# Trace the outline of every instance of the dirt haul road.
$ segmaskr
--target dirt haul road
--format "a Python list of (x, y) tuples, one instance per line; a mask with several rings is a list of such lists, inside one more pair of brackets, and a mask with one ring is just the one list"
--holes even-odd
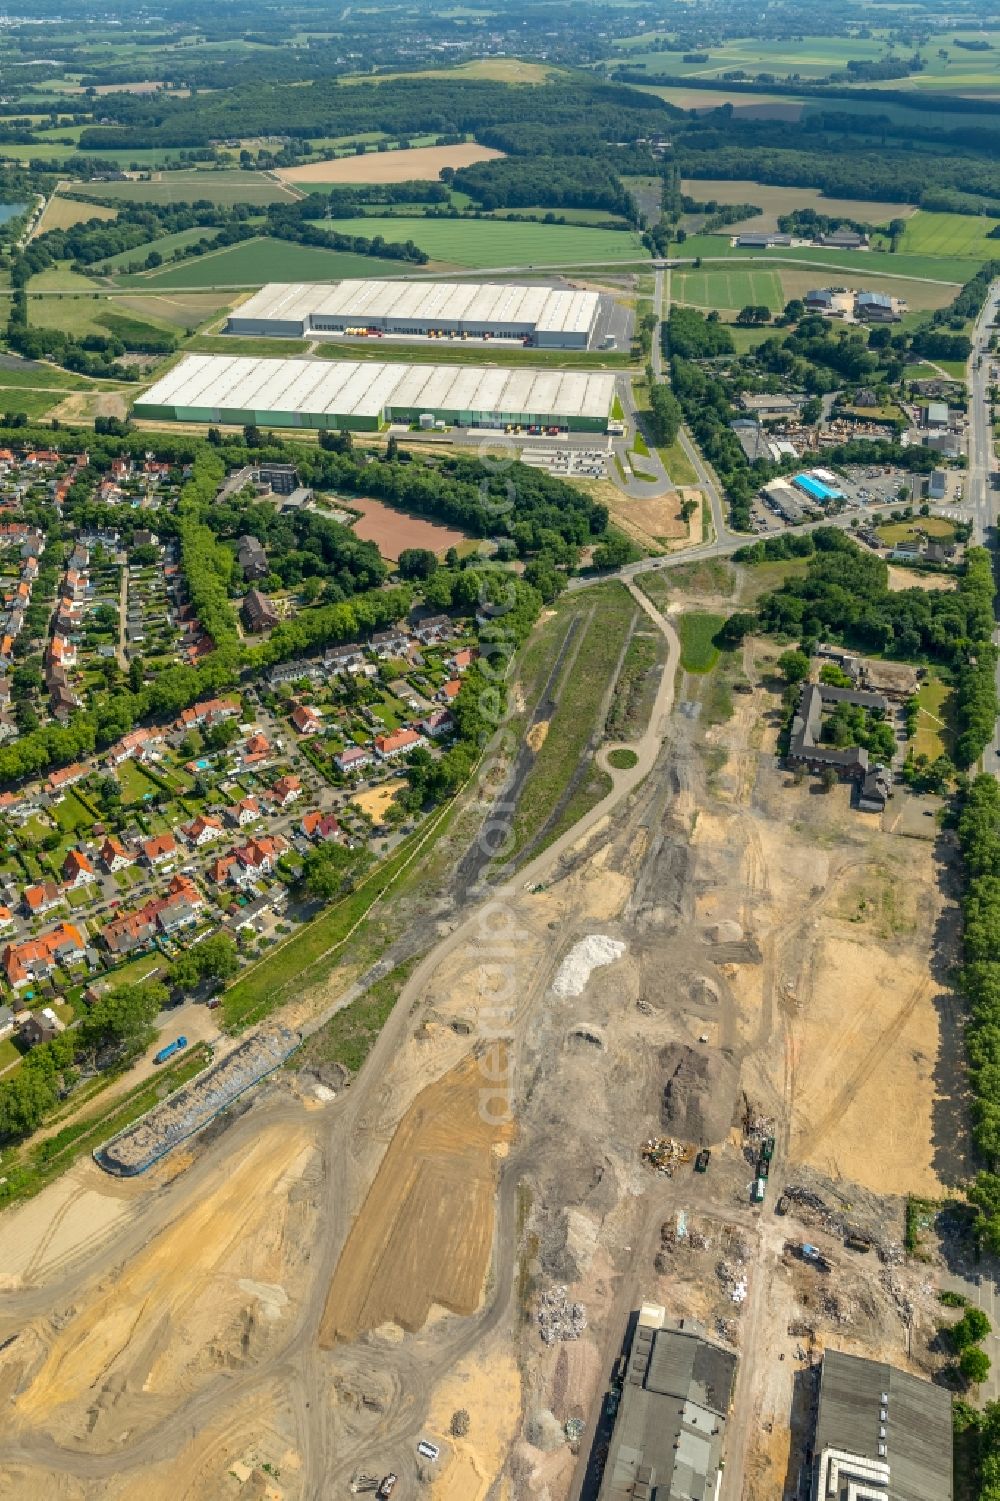
[[(424, 1338), (392, 1353), (393, 1375), (385, 1392), (368, 1390), (333, 1421), (328, 1411), (331, 1381), (341, 1391), (372, 1384), (370, 1359), (339, 1343), (327, 1362), (316, 1347), (324, 1309), (331, 1308), (328, 1332), (336, 1332), (342, 1282), (333, 1281), (354, 1208), (360, 1207), (405, 1106), (429, 1075), (459, 1069), (478, 1045), (476, 1029), (429, 1018), (418, 1043), (408, 1038), (411, 1008), (445, 966), (478, 970), (484, 918), (473, 912), (416, 972), (376, 1046), (368, 1068), (356, 1086), (331, 1107), (295, 1103), (273, 1086), (186, 1170), (180, 1155), (125, 1190), (129, 1228), (108, 1221), (105, 1246), (70, 1241), (37, 1287), (28, 1280), (6, 1300), (0, 1338), (15, 1336), (0, 1356), (0, 1385), (13, 1398), (11, 1423), (0, 1449), (0, 1496), (129, 1495), (137, 1477), (168, 1476), (172, 1456), (185, 1455), (183, 1473), (199, 1477), (189, 1495), (217, 1495), (209, 1475), (264, 1464), (263, 1453), (280, 1453), (297, 1496), (323, 1495), (334, 1461), (345, 1478), (353, 1465), (370, 1459), (373, 1443), (406, 1442), (417, 1430), (428, 1393), (438, 1378), (506, 1319), (513, 1284), (516, 1206), (511, 1190), (498, 1195), (495, 1235), (490, 1237), (487, 1190), (511, 1135), (508, 1122), (487, 1136), (487, 1172), (466, 1204), (483, 1237), (465, 1288), (454, 1300), (440, 1288), (441, 1250), (431, 1239), (409, 1251), (411, 1282), (429, 1281), (410, 1318), (397, 1306), (388, 1311), (417, 1326), (431, 1303), (452, 1301), (463, 1313), (480, 1301), (484, 1265), (495, 1245), (490, 1302), (474, 1318), (435, 1315)], [(668, 719), (679, 646), (666, 625), (671, 651), (635, 769), (614, 773), (614, 789), (585, 822), (588, 828), (603, 823), (652, 766)], [(533, 862), (523, 880), (536, 881), (556, 868), (586, 829), (576, 829)], [(525, 987), (519, 1027), (544, 986)], [(78, 1191), (99, 1194), (103, 1184), (88, 1167)], [(535, 935), (539, 949), (549, 945), (547, 923)]]
[[(650, 607), (671, 648), (637, 767), (616, 777), (611, 797), (490, 900), (470, 906), (414, 971), (356, 1083), (332, 1102), (309, 1074), (280, 1077), (223, 1133), (134, 1186), (112, 1240), (8, 1293), (0, 1326), (0, 1390), (11, 1399), (0, 1447), (0, 1497), (193, 1501), (230, 1495), (307, 1501), (345, 1491), (352, 1474), (397, 1472), (403, 1494), (418, 1493), (417, 1438), (427, 1432), (443, 1453), (426, 1475), (432, 1501), (480, 1501), (496, 1482), (501, 1497), (582, 1495), (603, 1381), (640, 1295), (721, 1331), (742, 1352), (726, 1484), (747, 1476), (749, 1501), (774, 1501), (796, 1440), (787, 1427), (797, 1344), (784, 1331), (808, 1323), (818, 1349), (827, 1338), (931, 1370), (938, 1312), (927, 1273), (887, 1263), (881, 1280), (840, 1262), (828, 1233), (832, 1215), (857, 1215), (888, 1241), (902, 1229), (902, 1192), (938, 1190), (949, 1174), (934, 1085), (943, 1096), (951, 1023), (938, 991), (926, 1000), (931, 932), (944, 970), (950, 960), (933, 844), (895, 837), (851, 812), (841, 788), (823, 798), (789, 782), (772, 755), (780, 709), (770, 658), (748, 642), (741, 668), (752, 689), (719, 721), (709, 680), (680, 679), (684, 713), (669, 717), (678, 649), (671, 623)], [(807, 1184), (832, 1209), (816, 1224), (749, 1205), (749, 1119), (766, 1121), (780, 1140), (771, 1185)], [(710, 1174), (660, 1177), (643, 1165), (640, 1148), (653, 1134), (682, 1135), (714, 1147)], [(586, 1326), (573, 1341), (539, 1339), (537, 1295), (562, 1288), (586, 1309)], [(783, 1261), (783, 1236), (829, 1245), (837, 1266), (819, 1291)], [(454, 1231), (476, 1219), (467, 1255), (453, 1257)], [(831, 963), (845, 977), (838, 1006), (823, 987)], [(594, 937), (610, 942), (611, 963), (588, 968)], [(750, 1286), (745, 1303), (735, 1303), (718, 1267)], [(470, 1116), (474, 1087), (487, 1098), (492, 1122)], [(564, 1425), (585, 1422), (578, 1466)], [(452, 1439), (452, 1414), (468, 1411), (469, 1434)], [(834, 1100), (842, 1114), (835, 1131), (824, 1124)], [(675, 1234), (680, 1213), (694, 1234)]]

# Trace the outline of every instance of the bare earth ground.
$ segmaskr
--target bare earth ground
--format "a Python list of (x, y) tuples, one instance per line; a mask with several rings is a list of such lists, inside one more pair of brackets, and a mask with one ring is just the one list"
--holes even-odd
[(437, 179), (444, 167), (460, 168), (503, 156), (503, 152), (473, 143), (465, 143), (448, 146), (422, 147), (341, 157), (278, 170), (275, 175), (287, 182), (354, 183), (390, 183)]
[(408, 784), (402, 779), (396, 779), (381, 784), (377, 787), (356, 794), (352, 800), (366, 813), (377, 821), (381, 819), (399, 791)]
[[(680, 509), (683, 499), (690, 494), (696, 495), (700, 503), (700, 492), (682, 491), (670, 491), (662, 496), (632, 499), (617, 492), (610, 505), (614, 520), (633, 538), (651, 552), (668, 542), (689, 541), (691, 534), (691, 524), (681, 519)], [(700, 537), (700, 512), (697, 516), (699, 541)], [(643, 461), (640, 457), (637, 461), (641, 469)]]
[[(392, 1322), (413, 1333), (426, 1323), (432, 1304), (466, 1316), (478, 1308), (491, 1251), (495, 1168), (499, 1150), (512, 1136), (510, 1121), (493, 1122), (482, 1108), (485, 1085), (482, 1060), (468, 1058), (417, 1097), (395, 1134), (340, 1259), (320, 1328), (319, 1341), (323, 1348)], [(505, 1049), (496, 1063), (502, 1075), (506, 1070)]]
[[(0, 1248), (13, 1279), (0, 1319), (0, 1381), (9, 1417), (0, 1441), (0, 1499), (297, 1501), (345, 1493), (352, 1474), (397, 1472), (405, 1496), (430, 1481), (433, 1501), (576, 1497), (590, 1451), (594, 1415), (630, 1311), (642, 1296), (661, 1299), (672, 1314), (695, 1317), (741, 1352), (721, 1501), (790, 1499), (801, 1457), (811, 1364), (827, 1342), (934, 1372), (939, 1261), (902, 1261), (903, 1194), (944, 1192), (964, 1169), (965, 1123), (957, 1064), (961, 1020), (943, 981), (956, 959), (950, 846), (932, 821), (887, 818), (894, 834), (849, 807), (846, 790), (797, 783), (774, 759), (780, 700), (770, 671), (776, 649), (749, 641), (741, 668), (754, 691), (734, 696), (731, 717), (713, 725), (712, 680), (679, 676), (675, 714), (653, 713), (667, 740), (648, 778), (616, 806), (478, 907), (429, 896), (410, 918), (437, 941), (413, 972), (360, 1078), (333, 1100), (309, 1073), (277, 1076), (242, 1115), (134, 1185), (108, 1187), (82, 1172), (63, 1180), (61, 1256), (43, 1250), (49, 1219), (40, 1199), (0, 1220)], [(709, 1174), (657, 1175), (641, 1161), (642, 1144), (659, 1133), (714, 1147)], [(561, 1286), (586, 1308), (581, 1337), (544, 1345), (537, 1330), (538, 1296)], [(620, 940), (622, 957), (590, 973), (576, 996), (552, 989), (557, 968), (593, 935)], [(751, 1206), (752, 1123), (764, 1121), (778, 1139), (766, 1204)], [(784, 1249), (805, 1237), (829, 1253), (834, 1270), (823, 1279)], [(483, 1119), (505, 1059), (513, 1130)], [(880, 1254), (845, 1249), (841, 1220), (869, 1234)], [(821, 1215), (793, 1200), (776, 1216), (778, 1196), (805, 1187), (826, 1206)], [(417, 1460), (415, 1444), (427, 1432), (443, 1447), (436, 1467)], [(746, 1276), (749, 1297), (734, 1304), (719, 1266)], [(334, 996), (358, 971), (348, 960), (322, 984)], [(468, 1437), (450, 1439), (451, 1415), (468, 1411)], [(581, 1442), (565, 1434), (571, 1419), (586, 1424)]]
[(891, 591), (898, 592), (912, 588), (917, 588), (929, 591), (953, 591), (956, 587), (957, 581), (954, 575), (944, 574), (924, 573), (913, 570), (889, 565), (888, 571), (888, 586)]
[(362, 540), (375, 542), (382, 556), (391, 561), (397, 561), (401, 552), (408, 548), (422, 548), (440, 554), (466, 540), (467, 533), (399, 511), (375, 500), (364, 498), (351, 500), (351, 508), (360, 512), (360, 519), (354, 524), (354, 532)]

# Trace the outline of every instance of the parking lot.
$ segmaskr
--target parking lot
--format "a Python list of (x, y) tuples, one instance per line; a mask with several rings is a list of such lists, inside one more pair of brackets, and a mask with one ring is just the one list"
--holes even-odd
[[(897, 469), (888, 469), (883, 466), (862, 467), (858, 466), (837, 475), (837, 487), (842, 493), (843, 498), (826, 506), (813, 502), (803, 493), (798, 495), (803, 515), (793, 521), (783, 517), (777, 503), (765, 496), (758, 496), (751, 506), (751, 521), (753, 529), (761, 533), (772, 533), (803, 521), (819, 519), (825, 513), (833, 514), (856, 510), (862, 517), (873, 508), (921, 503), (921, 496), (912, 494), (920, 485), (922, 477)], [(935, 506), (935, 515), (939, 512), (959, 521), (969, 519), (960, 507), (944, 509)]]
[(606, 478), (609, 455), (609, 448), (583, 448), (530, 446), (522, 449), (521, 462), (531, 467), (546, 469), (548, 473), (561, 477)]

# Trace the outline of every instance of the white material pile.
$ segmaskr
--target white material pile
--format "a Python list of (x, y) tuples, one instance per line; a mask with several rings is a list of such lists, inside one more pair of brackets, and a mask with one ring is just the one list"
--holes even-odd
[(624, 942), (602, 935), (588, 935), (574, 946), (559, 967), (552, 986), (553, 993), (562, 998), (571, 998), (582, 994), (594, 970), (617, 961), (625, 953), (626, 947)]
[(558, 1340), (576, 1340), (588, 1326), (585, 1306), (578, 1302), (569, 1302), (566, 1286), (559, 1285), (540, 1295), (537, 1312), (537, 1320), (541, 1337), (544, 1343), (551, 1344)]

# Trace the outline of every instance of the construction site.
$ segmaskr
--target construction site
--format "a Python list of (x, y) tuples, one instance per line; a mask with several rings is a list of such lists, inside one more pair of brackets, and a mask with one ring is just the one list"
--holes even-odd
[(777, 757), (782, 684), (773, 667), (780, 648), (753, 638), (719, 668), (743, 685), (721, 714), (713, 678), (679, 669), (677, 611), (714, 602), (679, 593), (665, 613), (645, 600), (645, 624), (663, 632), (662, 674), (629, 769), (614, 771), (605, 797), (503, 885), (473, 899), (455, 875), (496, 791), (463, 811), (429, 875), (400, 898), (383, 967), (416, 958), (388, 1019), (357, 1077), (315, 1062), (275, 1067), (313, 1016), (361, 983), (365, 961), (351, 951), (272, 1028), (272, 1073), (194, 1136), (173, 1115), (141, 1124), (103, 1149), (111, 1174), (88, 1160), (0, 1221), (0, 1384), (8, 1415), (0, 1445), (0, 1496), (26, 1501), (319, 1500), (366, 1492), (432, 1501), (595, 1501), (607, 1455), (600, 1419), (630, 1310), (649, 1298), (737, 1357), (719, 1501), (790, 1501), (800, 1493), (816, 1368), (826, 1348), (879, 1358), (920, 1376), (943, 1370), (941, 1288), (973, 1284), (967, 1219), (948, 1197), (968, 1170), (959, 1008), (946, 983), (958, 957), (953, 845), (933, 817), (899, 820), (852, 813), (848, 788), (798, 782)]

